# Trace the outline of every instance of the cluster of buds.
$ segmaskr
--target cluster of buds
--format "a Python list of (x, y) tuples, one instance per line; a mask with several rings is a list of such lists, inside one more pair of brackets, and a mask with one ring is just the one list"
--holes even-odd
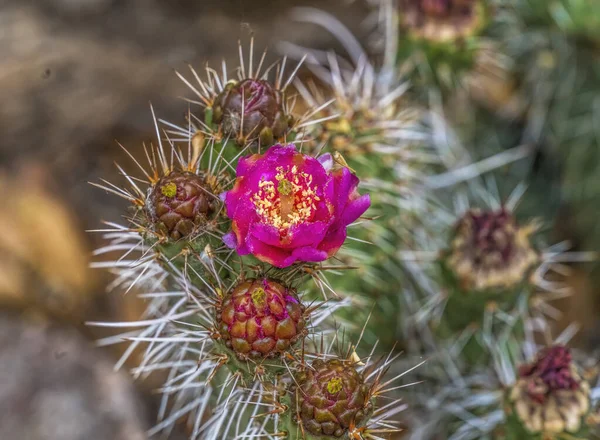
[(488, 211), (470, 210), (458, 221), (455, 227), (449, 249), (445, 252), (444, 262), (458, 281), (462, 289), (469, 291), (481, 291), (513, 288), (526, 280), (531, 270), (539, 260), (539, 255), (530, 242), (530, 236), (536, 229), (535, 225), (519, 226), (513, 215), (507, 210), (503, 208), (496, 211)]
[(554, 435), (564, 433), (578, 433), (582, 427), (582, 423), (590, 408), (590, 387), (587, 381), (583, 379), (572, 359), (570, 351), (562, 346), (553, 346), (541, 352), (535, 361), (520, 368), (519, 377), (516, 384), (509, 390), (507, 411), (514, 414), (518, 420), (526, 429), (531, 434), (543, 433), (547, 435)]

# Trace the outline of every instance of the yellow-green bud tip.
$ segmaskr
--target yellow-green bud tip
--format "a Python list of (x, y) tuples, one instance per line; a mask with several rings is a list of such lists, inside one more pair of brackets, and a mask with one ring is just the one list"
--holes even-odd
[(339, 393), (342, 389), (343, 384), (342, 383), (342, 379), (337, 377), (330, 380), (329, 380), (326, 387), (327, 387), (327, 392), (332, 395)]
[(258, 307), (263, 307), (265, 304), (267, 295), (264, 289), (260, 287), (255, 289), (251, 295), (252, 300), (255, 306)]
[(162, 194), (166, 197), (170, 198), (174, 197), (177, 193), (177, 187), (175, 183), (174, 182), (170, 182), (160, 187), (162, 188), (160, 188)]

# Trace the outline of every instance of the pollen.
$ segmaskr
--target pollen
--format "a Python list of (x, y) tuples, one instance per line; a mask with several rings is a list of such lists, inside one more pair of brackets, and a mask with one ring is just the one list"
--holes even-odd
[(253, 201), (257, 213), (265, 223), (275, 226), (284, 235), (290, 227), (303, 222), (310, 221), (315, 214), (317, 208), (316, 204), (321, 200), (313, 183), (312, 175), (299, 171), (298, 166), (287, 167), (277, 167), (277, 173), (273, 179), (262, 179), (259, 183), (259, 189), (253, 196)]

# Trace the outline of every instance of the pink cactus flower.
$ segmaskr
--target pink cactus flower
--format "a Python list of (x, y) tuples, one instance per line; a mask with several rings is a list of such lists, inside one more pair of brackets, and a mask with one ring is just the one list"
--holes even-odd
[(299, 261), (310, 262), (324, 261), (335, 254), (345, 241), (347, 226), (361, 216), (370, 206), (369, 195), (360, 195), (357, 190), (359, 179), (343, 166), (332, 169), (333, 161), (329, 153), (317, 159), (297, 151), (294, 145), (275, 145), (263, 154), (256, 154), (240, 159), (236, 172), (237, 178), (233, 189), (224, 194), (227, 214), (232, 221), (232, 229), (224, 238), (225, 244), (242, 255), (252, 254), (260, 260), (280, 268), (287, 267)]

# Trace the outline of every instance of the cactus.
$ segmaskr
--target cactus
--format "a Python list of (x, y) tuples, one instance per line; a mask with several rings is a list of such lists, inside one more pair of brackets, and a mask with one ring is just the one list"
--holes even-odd
[[(397, 430), (388, 421), (405, 407), (382, 402), (380, 398), (402, 375), (383, 379), (397, 355), (374, 361), (372, 350), (362, 359), (358, 354), (361, 338), (346, 340), (329, 315), (352, 304), (354, 299), (338, 294), (327, 273), (349, 269), (334, 262), (339, 250), (346, 245), (347, 228), (361, 217), (371, 204), (369, 195), (359, 189), (360, 177), (330, 154), (305, 153), (288, 141), (303, 136), (294, 129), (313, 125), (307, 118), (326, 110), (324, 104), (302, 116), (290, 115), (282, 97), (285, 91), (280, 72), (273, 84), (250, 65), (236, 83), (217, 80), (210, 69), (207, 83), (187, 84), (204, 99), (203, 119), (190, 111), (187, 130), (170, 122), (155, 120), (159, 144), (146, 152), (151, 166), (147, 171), (133, 155), (129, 154), (146, 179), (147, 189), (119, 166), (131, 188), (125, 190), (105, 182), (101, 187), (131, 201), (133, 214), (127, 227), (111, 223), (106, 237), (114, 241), (97, 253), (123, 250), (122, 258), (98, 266), (112, 268), (117, 275), (114, 285), (143, 290), (142, 297), (150, 299), (146, 315), (140, 321), (128, 323), (89, 323), (102, 326), (136, 328), (118, 337), (125, 337), (132, 343), (117, 365), (122, 367), (136, 348), (142, 349), (141, 363), (133, 371), (138, 378), (159, 370), (167, 371), (158, 422), (150, 434), (169, 433), (177, 421), (186, 417), (190, 439), (255, 437), (291, 439), (313, 434), (323, 439), (370, 437)], [(318, 365), (340, 366), (331, 373), (330, 396), (339, 402), (335, 408), (326, 407), (336, 422), (332, 425), (318, 417), (311, 422), (296, 415), (307, 414), (296, 384), (306, 382)], [(317, 123), (326, 123), (336, 115), (320, 116)], [(356, 320), (352, 324), (360, 328), (362, 323)], [(333, 354), (334, 347), (345, 352)]]
[[(319, 24), (340, 39), (348, 54), (323, 53), (287, 43), (281, 47), (300, 63), (284, 81), (284, 63), (263, 71), (264, 54), (255, 68), (252, 42), (246, 67), (242, 48), (236, 80), (207, 66), (205, 79), (192, 69), (193, 82), (178, 74), (201, 103), (182, 125), (155, 119), (158, 145), (147, 151), (148, 171), (131, 155), (146, 179), (146, 188), (120, 168), (131, 188), (123, 189), (105, 182), (100, 186), (132, 202), (130, 226), (112, 225), (103, 231), (112, 242), (97, 253), (123, 250), (123, 257), (97, 266), (111, 268), (117, 275), (113, 286), (142, 290), (149, 301), (146, 315), (134, 323), (92, 323), (109, 327), (131, 327), (133, 331), (102, 341), (109, 344), (124, 336), (132, 343), (117, 366), (122, 366), (137, 347), (142, 351), (141, 362), (133, 371), (138, 378), (159, 370), (167, 371), (157, 425), (150, 434), (167, 433), (183, 419), (191, 439), (278, 438), (313, 440), (359, 440), (388, 438), (403, 423), (410, 439), (592, 439), (598, 419), (593, 354), (567, 349), (577, 325), (570, 325), (555, 339), (557, 310), (552, 301), (570, 295), (564, 279), (566, 264), (591, 260), (594, 254), (570, 251), (565, 243), (548, 246), (542, 226), (549, 223), (549, 209), (531, 215), (536, 186), (524, 197), (528, 167), (534, 150), (529, 141), (539, 109), (535, 92), (521, 90), (528, 82), (518, 75), (509, 41), (525, 2), (539, 12), (533, 0), (487, 2), (482, 0), (372, 1), (380, 19), (373, 48), (361, 45), (333, 15), (310, 8), (295, 9), (296, 20)], [(593, 51), (596, 36), (575, 0), (563, 0), (576, 19), (560, 22), (572, 43)], [(289, 104), (292, 85), (308, 110), (301, 115)], [(306, 61), (307, 79), (300, 81), (294, 76)], [(399, 399), (407, 402), (409, 416), (401, 423), (397, 416), (407, 408)], [(405, 385), (397, 382), (409, 373), (416, 378)], [(538, 126), (538, 140), (553, 136)], [(507, 114), (523, 124), (507, 123)]]

